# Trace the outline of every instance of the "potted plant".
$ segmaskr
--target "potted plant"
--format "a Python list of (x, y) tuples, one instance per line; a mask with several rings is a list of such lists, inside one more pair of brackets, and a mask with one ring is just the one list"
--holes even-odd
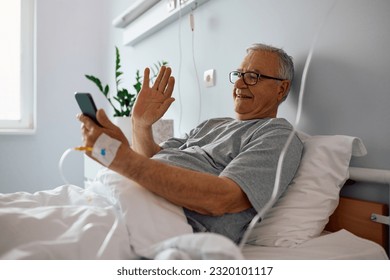
[[(91, 81), (97, 86), (100, 91), (106, 98), (112, 107), (114, 111), (114, 117), (121, 117), (125, 116), (127, 117), (131, 116), (131, 112), (137, 96), (141, 89), (142, 83), (142, 78), (138, 69), (135, 77), (136, 82), (132, 85), (136, 93), (131, 93), (128, 89), (124, 88), (120, 88), (121, 80), (121, 76), (124, 74), (121, 70), (121, 62), (120, 55), (118, 47), (115, 47), (116, 51), (115, 76), (115, 91), (112, 95), (110, 92), (110, 88), (108, 84), (104, 86), (103, 85), (99, 78), (92, 75), (85, 75), (86, 78)], [(158, 61), (151, 69), (152, 73), (151, 78), (152, 82), (157, 75), (161, 66), (169, 64), (165, 61)], [(116, 103), (112, 100), (114, 99)]]
[[(110, 88), (108, 84), (104, 86), (103, 85), (100, 79), (92, 75), (85, 75), (85, 77), (96, 85), (101, 93), (105, 96), (114, 111), (113, 118), (114, 116), (114, 123), (119, 126), (127, 137), (130, 143), (131, 141), (131, 121), (130, 119), (132, 110), (137, 96), (141, 89), (143, 81), (139, 70), (136, 71), (135, 82), (133, 85), (134, 94), (129, 90), (125, 88), (120, 87), (121, 81), (121, 76), (124, 74), (121, 70), (121, 62), (120, 53), (118, 47), (115, 47), (116, 51), (115, 72), (115, 89), (113, 93), (110, 93)], [(165, 61), (160, 61), (151, 66), (151, 82), (157, 76), (161, 66), (169, 64)]]

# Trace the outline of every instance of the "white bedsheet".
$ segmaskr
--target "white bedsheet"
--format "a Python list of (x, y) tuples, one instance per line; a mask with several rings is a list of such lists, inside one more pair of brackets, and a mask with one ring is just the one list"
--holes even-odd
[(138, 186), (129, 180), (113, 172), (106, 170), (99, 176), (99, 180), (86, 189), (71, 185), (64, 185), (52, 190), (39, 192), (32, 194), (20, 192), (11, 194), (0, 194), (0, 259), (137, 259), (141, 257), (156, 259), (300, 259), (388, 259), (382, 247), (370, 241), (359, 238), (344, 230), (312, 239), (294, 248), (268, 247), (246, 245), (242, 253), (234, 243), (225, 237), (211, 233), (193, 234), (182, 209)]
[[(39, 192), (34, 194), (22, 193), (16, 193), (0, 196), (0, 259), (95, 259), (108, 233), (116, 221), (117, 209), (106, 200), (94, 193), (85, 191), (77, 186), (65, 185), (50, 191)], [(126, 226), (120, 222), (114, 229), (113, 236), (108, 245), (108, 249), (101, 254), (101, 258), (108, 259), (118, 259), (135, 257), (128, 245), (129, 241)]]
[(389, 259), (384, 249), (379, 245), (371, 241), (359, 237), (346, 230), (341, 230), (337, 232), (325, 234), (310, 240), (298, 246), (289, 248), (283, 247), (269, 247), (250, 245), (245, 245), (243, 252), (245, 259), (289, 260), (295, 259), (296, 260), (355, 260), (359, 259), (364, 260), (368, 260)]
[(346, 230), (341, 230), (334, 233), (327, 233), (319, 237), (310, 240), (295, 247), (269, 247), (246, 244), (242, 252), (229, 240), (221, 236), (215, 234), (205, 233), (179, 236), (158, 244), (150, 249), (150, 257), (157, 259), (222, 259), (273, 260), (387, 260), (388, 257), (384, 249), (379, 245), (366, 239), (360, 238), (351, 233)]

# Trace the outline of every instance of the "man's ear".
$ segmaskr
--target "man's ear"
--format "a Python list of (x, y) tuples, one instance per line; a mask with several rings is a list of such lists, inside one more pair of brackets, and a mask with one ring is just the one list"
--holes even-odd
[(288, 80), (284, 80), (280, 82), (278, 89), (278, 101), (280, 102), (284, 99), (288, 92), (290, 88), (291, 83), (292, 82)]

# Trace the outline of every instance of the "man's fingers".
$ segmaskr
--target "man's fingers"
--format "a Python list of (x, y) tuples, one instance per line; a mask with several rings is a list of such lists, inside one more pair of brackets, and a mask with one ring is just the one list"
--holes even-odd
[(166, 70), (166, 67), (164, 66), (162, 66), (154, 83), (152, 88), (158, 91), (160, 87), (160, 84), (163, 78), (164, 74)]
[(82, 128), (87, 129), (85, 130), (90, 130), (96, 126), (95, 122), (90, 118), (87, 116), (83, 114), (78, 114), (77, 117), (82, 124)]
[(149, 86), (150, 80), (149, 76), (150, 74), (150, 70), (149, 68), (145, 68), (144, 70), (144, 74), (142, 87), (147, 88), (150, 86), (150, 84)]
[(169, 76), (168, 85), (167, 84), (166, 89), (164, 93), (165, 96), (167, 97), (171, 97), (172, 95), (175, 83), (175, 80), (173, 76), (171, 76), (170, 78)]
[(163, 106), (165, 110), (166, 111), (175, 100), (175, 98), (172, 98), (172, 97), (164, 101)]
[(164, 72), (164, 74), (160, 82), (159, 82), (157, 90), (160, 92), (164, 93), (166, 89), (168, 81), (171, 75), (172, 70), (170, 69), (172, 68), (167, 67)]
[(98, 121), (102, 126), (103, 127), (108, 128), (112, 128), (116, 127), (110, 120), (103, 109), (99, 109), (96, 116)]

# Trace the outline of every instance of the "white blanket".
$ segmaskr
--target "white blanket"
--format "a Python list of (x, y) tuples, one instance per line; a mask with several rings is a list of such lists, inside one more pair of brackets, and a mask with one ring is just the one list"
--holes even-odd
[(134, 259), (141, 257), (146, 253), (150, 258), (158, 253), (155, 245), (165, 240), (179, 235), (192, 233), (192, 229), (187, 223), (182, 209), (153, 194), (129, 180), (109, 170), (105, 170), (98, 176), (98, 180), (85, 189), (72, 185), (64, 185), (52, 190), (39, 192), (32, 194), (21, 192), (10, 194), (0, 194), (0, 258), (5, 259)]
[[(72, 185), (64, 185), (52, 190), (38, 192), (33, 194), (20, 192), (11, 194), (0, 194), (0, 259), (137, 259), (141, 258), (160, 259), (244, 259), (242, 253), (232, 241), (220, 235), (209, 233), (193, 234), (182, 209), (153, 194), (123, 177), (109, 170), (104, 170), (98, 175), (98, 180), (85, 189)], [(368, 241), (352, 238), (343, 231), (313, 239), (293, 249), (256, 246), (245, 246), (244, 257), (251, 259), (349, 259), (386, 259), (386, 255), (381, 247)]]

